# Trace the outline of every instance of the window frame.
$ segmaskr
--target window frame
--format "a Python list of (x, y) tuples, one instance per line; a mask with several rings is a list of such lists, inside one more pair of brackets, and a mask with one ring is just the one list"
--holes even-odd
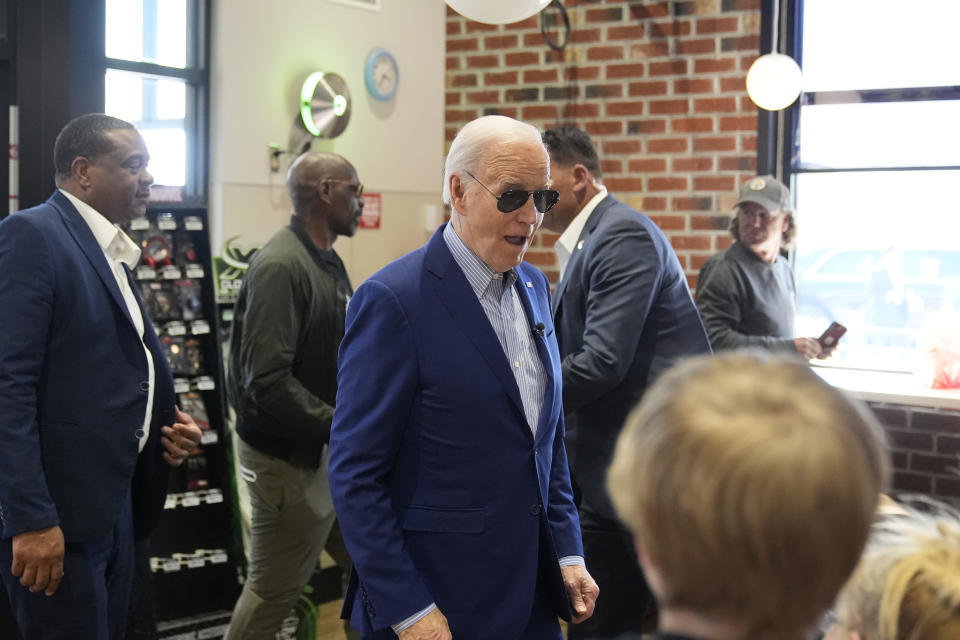
[[(800, 109), (805, 106), (833, 104), (858, 104), (892, 102), (910, 102), (952, 100), (960, 100), (960, 85), (923, 86), (882, 89), (862, 89), (801, 92), (797, 102), (777, 113), (758, 109), (757, 174), (772, 173), (790, 186), (793, 197), (797, 196), (797, 176), (804, 174), (960, 170), (957, 165), (870, 167), (806, 168), (799, 165), (799, 143)], [(792, 56), (803, 67), (802, 56), (804, 0), (766, 0), (761, 7), (761, 47), (759, 53), (770, 52), (776, 35), (781, 43), (780, 52)], [(789, 251), (789, 260), (797, 276), (797, 252), (795, 244)], [(889, 369), (874, 369), (881, 372)], [(847, 367), (855, 365), (833, 365)]]
[[(110, 70), (126, 72), (154, 79), (168, 79), (185, 81), (186, 86), (184, 129), (186, 138), (185, 181), (183, 187), (183, 199), (191, 201), (205, 201), (207, 197), (209, 129), (209, 67), (210, 45), (210, 2), (206, 0), (187, 0), (186, 39), (187, 47), (185, 68), (171, 67), (154, 63), (106, 57), (104, 73)], [(144, 0), (144, 5), (156, 4), (163, 0)]]

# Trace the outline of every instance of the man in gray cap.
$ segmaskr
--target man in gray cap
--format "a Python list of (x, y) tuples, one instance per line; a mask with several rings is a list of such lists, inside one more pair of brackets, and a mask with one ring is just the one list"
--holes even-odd
[(714, 351), (752, 347), (784, 352), (795, 352), (807, 359), (822, 357), (830, 353), (823, 350), (815, 337), (794, 337), (794, 319), (796, 308), (796, 288), (793, 273), (784, 253), (795, 232), (793, 213), (789, 210), (790, 190), (772, 175), (753, 177), (741, 186), (729, 229), (735, 241), (730, 247), (708, 259), (701, 269), (696, 292), (696, 301)]

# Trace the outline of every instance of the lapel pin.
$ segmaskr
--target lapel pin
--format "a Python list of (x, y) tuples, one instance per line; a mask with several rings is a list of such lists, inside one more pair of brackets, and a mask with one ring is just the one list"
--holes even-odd
[(577, 250), (582, 250), (584, 244), (584, 240), (580, 240), (577, 245)]
[(533, 285), (531, 281), (526, 281), (525, 284), (525, 286), (529, 288), (533, 288)]

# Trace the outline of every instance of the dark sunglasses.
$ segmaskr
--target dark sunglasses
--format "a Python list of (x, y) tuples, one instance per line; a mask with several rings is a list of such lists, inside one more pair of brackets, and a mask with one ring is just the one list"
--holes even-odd
[(498, 196), (494, 194), (491, 190), (468, 171), (464, 172), (471, 177), (498, 201), (497, 208), (501, 213), (511, 213), (523, 206), (532, 194), (534, 205), (538, 212), (543, 213), (549, 212), (557, 202), (560, 194), (555, 190), (536, 190), (532, 191), (511, 189)]

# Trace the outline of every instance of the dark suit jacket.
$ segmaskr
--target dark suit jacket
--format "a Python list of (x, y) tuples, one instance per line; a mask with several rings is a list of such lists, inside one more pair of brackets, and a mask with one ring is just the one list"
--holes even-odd
[(155, 523), (163, 506), (168, 466), (162, 458), (159, 428), (173, 423), (174, 395), (170, 371), (158, 338), (144, 311), (145, 341), (152, 354), (155, 368), (155, 390), (150, 438), (139, 456), (136, 432), (142, 428), (146, 408), (148, 371), (145, 353), (110, 267), (88, 226), (69, 200), (59, 190), (44, 204), (7, 217), (0, 225), (0, 490), (2, 538), (59, 524), (67, 542), (85, 541), (106, 535), (112, 528), (128, 491), (132, 491), (135, 531), (142, 537)]
[(605, 490), (605, 476), (617, 437), (628, 414), (657, 376), (684, 356), (711, 352), (708, 339), (677, 257), (664, 233), (648, 218), (607, 195), (593, 211), (576, 244), (554, 298), (554, 319), (558, 332), (562, 364), (564, 409), (567, 418), (568, 442), (573, 475), (588, 505), (604, 516), (614, 518), (614, 511)]
[(425, 246), (385, 267), (360, 286), (348, 305), (345, 336), (341, 344), (337, 399), (330, 441), (329, 478), (337, 514), (357, 577), (345, 597), (344, 612), (366, 637), (385, 630), (435, 601), (459, 640), (520, 637), (529, 620), (537, 588), (558, 614), (570, 615), (557, 561), (567, 555), (582, 555), (578, 516), (573, 502), (564, 443), (560, 391), (560, 361), (550, 317), (548, 282), (541, 272), (524, 263), (518, 267), (516, 289), (532, 328), (542, 321), (544, 333), (533, 338), (549, 379), (535, 439), (526, 420), (518, 387), (500, 342), (467, 280), (443, 241), (441, 228)]

